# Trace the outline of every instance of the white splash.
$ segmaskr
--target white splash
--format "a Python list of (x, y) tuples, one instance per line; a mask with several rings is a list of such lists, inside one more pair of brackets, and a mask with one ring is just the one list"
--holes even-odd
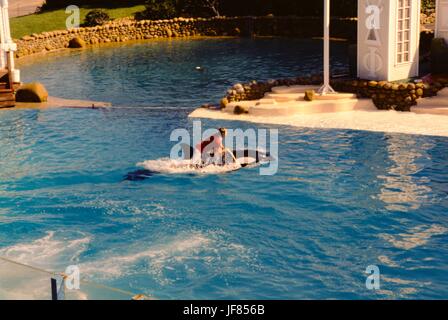
[(98, 197), (98, 198), (84, 202), (81, 206), (103, 210), (109, 215), (118, 216), (131, 216), (135, 217), (139, 216), (143, 219), (150, 216), (160, 217), (164, 216), (168, 214), (173, 214), (169, 209), (162, 204), (158, 202), (152, 202), (148, 201), (142, 204), (136, 205), (133, 201), (129, 200), (123, 200), (109, 199)]
[(239, 244), (229, 243), (222, 239), (222, 235), (213, 232), (204, 234), (204, 233), (194, 231), (189, 233), (183, 233), (160, 243), (147, 246), (143, 242), (139, 245), (133, 245), (132, 248), (128, 247), (126, 251), (132, 253), (126, 254), (109, 252), (108, 257), (91, 262), (85, 263), (80, 265), (81, 273), (89, 275), (93, 275), (97, 278), (118, 278), (128, 274), (142, 274), (146, 273), (161, 284), (166, 284), (172, 281), (171, 277), (164, 273), (173, 271), (180, 272), (186, 272), (192, 277), (196, 272), (196, 266), (210, 268), (216, 271), (228, 268), (235, 270), (238, 263), (248, 263), (252, 258), (251, 252), (243, 246)]
[(101, 260), (83, 264), (81, 266), (82, 272), (89, 274), (90, 273), (99, 273), (113, 277), (117, 277), (123, 274), (123, 270), (130, 268), (140, 260), (146, 260), (150, 261), (152, 266), (157, 269), (161, 269), (168, 260), (175, 259), (177, 261), (181, 261), (189, 256), (196, 254), (209, 245), (211, 240), (200, 234), (194, 234), (189, 237), (181, 239), (176, 239), (168, 243), (151, 247), (143, 251), (127, 255), (115, 256)]
[(55, 239), (55, 232), (50, 231), (43, 237), (28, 243), (21, 243), (0, 249), (0, 255), (9, 259), (29, 265), (46, 269), (60, 268), (69, 264), (77, 261), (82, 252), (84, 252), (87, 246), (91, 241), (90, 237), (84, 235), (80, 238), (72, 239)]
[[(256, 266), (255, 257), (251, 250), (240, 244), (226, 240), (226, 235), (218, 231), (202, 232), (194, 231), (182, 232), (176, 236), (160, 239), (155, 243), (149, 243), (143, 240), (129, 245), (110, 249), (106, 252), (100, 252), (98, 256), (87, 262), (80, 262), (80, 256), (91, 242), (91, 238), (85, 236), (75, 239), (63, 239), (54, 232), (49, 232), (43, 237), (28, 243), (21, 243), (8, 247), (0, 249), (0, 256), (35, 267), (51, 271), (64, 271), (67, 264), (75, 264), (80, 268), (81, 278), (97, 282), (101, 279), (116, 279), (129, 275), (148, 274), (153, 280), (165, 285), (178, 279), (172, 273), (185, 273), (184, 277), (196, 277), (205, 269), (213, 273), (235, 272), (243, 265)], [(47, 298), (48, 290), (41, 289), (48, 286), (48, 274), (32, 272), (26, 268), (18, 270), (0, 263), (0, 280), (7, 278), (12, 280), (5, 292), (0, 291), (0, 297), (23, 299), (30, 299)], [(77, 299), (87, 298), (81, 295)], [(29, 274), (29, 279), (23, 277)]]
[(206, 166), (198, 166), (193, 163), (189, 160), (173, 160), (169, 158), (162, 158), (155, 160), (147, 160), (143, 162), (137, 164), (137, 166), (145, 168), (145, 169), (160, 173), (169, 174), (220, 174), (229, 172), (237, 170), (242, 166), (237, 163), (232, 163), (224, 165), (225, 166), (211, 164)]

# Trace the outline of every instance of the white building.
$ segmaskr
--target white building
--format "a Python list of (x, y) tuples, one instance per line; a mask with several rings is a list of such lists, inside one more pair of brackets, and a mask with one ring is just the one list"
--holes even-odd
[(435, 37), (438, 38), (444, 38), (447, 42), (448, 44), (448, 0), (437, 0), (436, 11), (436, 24)]
[(419, 70), (420, 13), (421, 11), (421, 4), (420, 0), (359, 0), (358, 7), (358, 77), (364, 79), (394, 81), (408, 78), (418, 76)]
[[(17, 49), (17, 45), (13, 42), (10, 31), (9, 19), (8, 6), (8, 0), (0, 0), (0, 71), (1, 76), (9, 75), (9, 82), (15, 82), (20, 82), (20, 72), (14, 68), (14, 53)], [(12, 89), (12, 83), (8, 84)]]

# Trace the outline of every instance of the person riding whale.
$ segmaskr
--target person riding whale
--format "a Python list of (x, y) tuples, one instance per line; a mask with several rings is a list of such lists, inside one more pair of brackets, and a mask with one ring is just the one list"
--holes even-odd
[[(223, 141), (227, 134), (226, 128), (220, 128), (216, 133), (203, 140), (194, 147), (188, 144), (181, 144), (183, 159), (188, 161), (188, 165), (177, 163), (178, 167), (173, 171), (173, 164), (166, 160), (166, 158), (154, 160), (149, 160), (136, 164), (140, 167), (145, 168), (131, 172), (124, 177), (125, 180), (134, 181), (144, 180), (158, 173), (182, 173), (179, 169), (188, 169), (184, 173), (199, 172), (212, 164), (211, 170), (214, 170), (213, 165), (221, 166), (225, 171), (215, 171), (215, 173), (219, 173), (235, 171), (241, 168), (247, 167), (253, 164), (270, 162), (273, 159), (269, 152), (265, 152), (258, 150), (244, 148), (231, 150), (225, 147)], [(163, 163), (168, 162), (166, 166), (161, 165), (161, 159)], [(232, 160), (226, 157), (227, 152)], [(229, 166), (226, 168), (227, 164), (237, 164)]]
[(227, 134), (227, 128), (219, 128), (217, 133), (212, 135), (198, 143), (195, 147), (193, 151), (193, 162), (197, 164), (211, 164), (226, 165), (225, 156), (227, 152), (231, 155), (234, 162), (236, 162), (236, 159), (233, 153), (226, 149), (223, 143), (224, 138)]

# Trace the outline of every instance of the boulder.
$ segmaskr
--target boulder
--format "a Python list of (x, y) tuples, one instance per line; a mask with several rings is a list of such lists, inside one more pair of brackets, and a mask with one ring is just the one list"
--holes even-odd
[(25, 36), (21, 38), (23, 39), (21, 40), (26, 41), (32, 41), (34, 38), (30, 36)]
[(229, 102), (227, 98), (222, 98), (224, 99), (221, 99), (220, 103), (220, 107), (221, 109), (225, 109)]
[(234, 114), (238, 115), (242, 114), (246, 114), (248, 113), (248, 109), (245, 108), (239, 105), (235, 106), (235, 107), (233, 111)]
[(305, 93), (304, 99), (307, 101), (313, 101), (315, 98), (315, 94), (316, 94), (314, 90), (306, 90)]
[(81, 38), (80, 37), (76, 37), (71, 40), (70, 39), (69, 46), (71, 48), (84, 48), (86, 45), (85, 41)]
[(44, 85), (38, 82), (34, 82), (36, 83), (31, 83), (22, 85), (18, 90), (16, 94), (16, 101), (19, 102), (36, 102), (34, 103), (46, 102), (48, 98), (48, 93)]
[(173, 33), (170, 28), (166, 27), (168, 28), (165, 28), (165, 32), (167, 37), (172, 37), (173, 35)]
[(238, 83), (239, 84), (235, 84), (233, 88), (235, 90), (237, 94), (242, 94), (246, 91), (245, 90), (242, 84)]

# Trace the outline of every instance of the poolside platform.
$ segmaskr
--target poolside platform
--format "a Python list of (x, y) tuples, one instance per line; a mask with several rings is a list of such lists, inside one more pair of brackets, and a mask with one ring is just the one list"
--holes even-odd
[[(378, 110), (371, 99), (359, 99), (350, 94), (333, 94), (322, 97), (316, 95), (316, 101), (304, 101), (304, 91), (317, 88), (306, 86), (292, 86), (290, 87), (276, 87), (259, 100), (234, 102), (227, 105), (225, 109), (220, 110), (204, 108), (198, 108), (189, 115), (190, 118), (204, 118), (229, 121), (241, 121), (274, 125), (284, 125), (296, 127), (317, 128), (345, 129), (410, 134), (415, 134), (439, 136), (448, 136), (448, 88), (439, 92), (438, 97), (418, 99), (418, 105), (412, 108), (411, 112), (405, 112), (390, 110)], [(238, 106), (245, 111), (240, 114), (235, 114), (234, 109)]]
[(47, 102), (39, 103), (16, 103), (15, 107), (22, 109), (40, 109), (63, 108), (75, 108), (94, 109), (98, 109), (107, 108), (111, 107), (111, 103), (98, 101), (73, 100), (49, 96)]
[(228, 104), (223, 111), (233, 114), (236, 107), (238, 106), (248, 112), (248, 114), (255, 116), (288, 116), (300, 114), (305, 114), (328, 113), (361, 110), (374, 110), (376, 109), (371, 99), (358, 99), (355, 94), (344, 93), (328, 94), (324, 96), (316, 96), (314, 101), (305, 101), (305, 91), (310, 90), (317, 91), (319, 88), (315, 86), (305, 86), (299, 85), (297, 86), (274, 87), (271, 92), (266, 93), (263, 99), (258, 100), (234, 102)]
[[(221, 112), (234, 114), (237, 107), (245, 113), (255, 117), (280, 117), (311, 114), (330, 113), (357, 111), (378, 111), (371, 99), (363, 99), (357, 98), (355, 94), (347, 93), (342, 93), (328, 94), (324, 96), (316, 95), (315, 100), (309, 101), (305, 101), (305, 91), (310, 90), (318, 91), (319, 87), (315, 86), (293, 86), (275, 87), (260, 100), (241, 101), (229, 103)], [(411, 112), (419, 114), (448, 115), (448, 87), (439, 92), (437, 96), (417, 100), (417, 105), (411, 108)]]
[(432, 97), (428, 98), (424, 98), (417, 101), (417, 106), (412, 108), (412, 112), (423, 114), (429, 114), (448, 115), (448, 87), (438, 92), (437, 96)]

